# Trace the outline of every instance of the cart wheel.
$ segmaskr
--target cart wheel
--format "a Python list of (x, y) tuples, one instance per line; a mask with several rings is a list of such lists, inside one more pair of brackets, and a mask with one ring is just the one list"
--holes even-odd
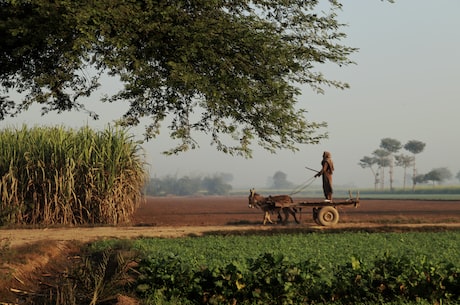
[(313, 219), (316, 224), (321, 225), (321, 223), (319, 221), (318, 216), (319, 208), (313, 208), (312, 211)]
[(326, 206), (319, 209), (317, 218), (319, 223), (320, 224), (324, 226), (329, 226), (337, 224), (339, 220), (339, 214), (336, 208), (335, 208), (331, 206)]

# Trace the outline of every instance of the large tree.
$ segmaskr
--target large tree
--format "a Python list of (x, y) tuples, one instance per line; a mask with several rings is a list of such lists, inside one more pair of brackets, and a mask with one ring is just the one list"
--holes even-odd
[[(168, 153), (183, 151), (196, 146), (194, 132), (207, 132), (216, 148), (227, 153), (250, 156), (252, 146), (256, 144), (271, 151), (279, 149), (295, 149), (298, 143), (316, 143), (327, 135), (320, 129), (327, 124), (309, 121), (305, 116), (305, 110), (298, 107), (299, 84), (307, 84), (320, 93), (326, 85), (342, 89), (349, 87), (346, 83), (325, 78), (318, 67), (326, 62), (345, 66), (351, 63), (349, 57), (356, 49), (341, 44), (342, 39), (346, 37), (336, 17), (342, 5), (336, 0), (322, 1), (210, 0), (178, 1), (158, 0), (143, 0), (123, 1), (101, 0), (96, 1), (2, 0), (0, 6), (0, 119), (20, 113), (35, 103), (41, 104), (45, 113), (49, 111), (87, 110), (80, 97), (88, 97), (98, 88), (100, 75), (107, 74), (124, 84), (123, 89), (105, 98), (107, 102), (122, 101), (128, 103), (129, 108), (119, 122), (124, 125), (146, 124), (146, 138), (150, 139), (159, 133), (161, 123), (168, 117), (171, 121), (169, 128), (171, 137), (180, 143)], [(8, 96), (18, 91), (24, 98), (19, 102)]]

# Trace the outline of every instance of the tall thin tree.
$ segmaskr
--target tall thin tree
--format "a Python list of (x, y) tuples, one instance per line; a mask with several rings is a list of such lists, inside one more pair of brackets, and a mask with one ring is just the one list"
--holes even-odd
[(406, 190), (406, 184), (407, 168), (412, 165), (414, 161), (414, 158), (415, 157), (402, 154), (395, 156), (396, 163), (396, 167), (397, 166), (403, 167), (404, 172), (403, 177), (403, 190)]
[(377, 164), (378, 163), (378, 159), (374, 157), (365, 156), (360, 160), (359, 165), (363, 168), (369, 168), (371, 171), (374, 177), (374, 189), (377, 190), (377, 188), (379, 181), (379, 172), (375, 170), (374, 171), (373, 165)]
[(416, 178), (417, 174), (416, 165), (416, 160), (415, 155), (421, 153), (424, 149), (426, 145), (426, 144), (420, 141), (414, 140), (410, 140), (404, 145), (404, 149), (410, 152), (414, 155), (413, 166), (412, 190), (415, 190)]
[(380, 172), (380, 187), (383, 191), (384, 187), (384, 179), (385, 175), (384, 170), (385, 167), (389, 167), (390, 163), (389, 158), (390, 152), (384, 149), (378, 149), (373, 152), (373, 154), (376, 158), (379, 172)]
[(395, 139), (389, 138), (385, 138), (381, 140), (380, 148), (381, 148), (389, 152), (388, 156), (389, 164), (389, 173), (390, 189), (392, 192), (393, 188), (393, 178), (394, 158), (394, 154), (398, 152), (401, 148), (401, 142)]

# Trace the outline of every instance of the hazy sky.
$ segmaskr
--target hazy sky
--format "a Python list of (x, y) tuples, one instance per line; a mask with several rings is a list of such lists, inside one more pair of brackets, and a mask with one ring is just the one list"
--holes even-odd
[[(327, 67), (322, 70), (328, 78), (348, 82), (352, 88), (344, 91), (329, 88), (324, 95), (314, 94), (307, 86), (299, 100), (299, 107), (307, 109), (309, 121), (328, 121), (329, 139), (316, 146), (299, 146), (299, 152), (284, 151), (274, 154), (259, 150), (255, 151), (252, 159), (228, 156), (209, 146), (210, 139), (198, 137), (200, 148), (177, 156), (165, 156), (160, 153), (173, 145), (164, 132), (159, 138), (144, 145), (152, 176), (179, 175), (205, 175), (221, 172), (234, 174), (233, 186), (241, 187), (263, 187), (276, 171), (280, 170), (287, 174), (287, 179), (298, 186), (313, 176), (313, 172), (306, 170), (305, 166), (319, 169), (323, 150), (330, 151), (335, 164), (334, 181), (336, 185), (349, 185), (358, 188), (373, 186), (373, 175), (369, 169), (362, 169), (358, 164), (362, 156), (371, 156), (373, 151), (379, 147), (381, 139), (388, 137), (399, 140), (403, 144), (410, 140), (418, 140), (426, 143), (425, 150), (416, 156), (419, 173), (425, 173), (435, 168), (448, 167), (454, 176), (460, 171), (460, 142), (455, 133), (460, 131), (460, 35), (459, 0), (398, 0), (393, 4), (378, 0), (344, 1), (344, 8), (338, 19), (350, 25), (345, 30), (348, 36), (347, 45), (361, 49), (352, 58), (358, 65), (343, 67)], [(65, 124), (75, 128), (86, 124), (101, 128), (122, 113), (115, 104), (87, 104), (87, 107), (101, 114), (101, 120), (95, 122), (80, 113), (41, 116), (37, 108), (16, 118), (0, 122), (4, 126), (19, 126), (25, 122), (29, 125), (42, 124)], [(401, 168), (396, 168), (394, 186), (402, 185), (403, 174)], [(102, 87), (107, 93), (115, 89), (113, 83)], [(142, 128), (130, 129), (141, 137)], [(320, 178), (313, 183), (320, 186)], [(96, 95), (92, 98), (97, 101), (100, 96)]]

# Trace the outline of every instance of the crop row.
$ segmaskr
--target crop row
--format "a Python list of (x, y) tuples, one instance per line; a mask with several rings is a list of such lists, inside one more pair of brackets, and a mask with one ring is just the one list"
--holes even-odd
[(312, 260), (320, 264), (347, 264), (353, 256), (369, 262), (385, 255), (399, 256), (404, 255), (415, 258), (422, 257), (435, 262), (451, 262), (460, 266), (460, 232), (456, 231), (450, 232), (418, 232), (396, 233), (372, 233), (360, 232), (338, 233), (310, 233), (259, 235), (227, 236), (217, 235), (196, 238), (192, 237), (176, 239), (147, 238), (136, 241), (136, 247), (143, 252), (151, 256), (177, 255), (184, 259), (189, 259), (192, 264), (216, 267), (236, 261), (244, 262), (248, 259), (257, 257), (262, 253), (271, 253), (284, 256), (288, 259), (294, 261)]
[(136, 297), (143, 304), (167, 305), (192, 304), (342, 304), (460, 304), (460, 256), (460, 231), (447, 232), (401, 233), (330, 233), (251, 235), (240, 236), (230, 235), (215, 235), (172, 239), (150, 238), (131, 240), (104, 240), (89, 245), (83, 249), (81, 262), (69, 269), (67, 277), (60, 277), (46, 286), (48, 290), (39, 294), (44, 298), (34, 303), (56, 305), (102, 303), (121, 293)]
[(266, 253), (248, 261), (248, 268), (243, 268), (236, 262), (217, 268), (194, 268), (177, 256), (144, 259), (139, 269), (140, 275), (137, 284), (137, 291), (144, 300), (150, 300), (152, 304), (156, 304), (161, 300), (182, 304), (313, 304), (323, 303), (354, 304), (360, 303), (379, 304), (386, 302), (417, 302), (422, 300), (432, 303), (442, 302), (446, 304), (460, 301), (460, 269), (452, 264), (434, 264), (425, 260), (415, 261), (406, 256), (386, 256), (370, 264), (366, 264), (355, 258), (345, 265), (320, 265), (310, 260), (298, 262), (288, 260), (283, 256)]
[(151, 300), (151, 304), (158, 304), (160, 299), (187, 304), (186, 299), (192, 304), (208, 303), (213, 304), (311, 304), (337, 302), (343, 304), (397, 302), (455, 303), (459, 301), (460, 273), (460, 259), (458, 252), (460, 245), (460, 232), (413, 233), (352, 233), (330, 234), (317, 233), (307, 234), (277, 234), (269, 236), (208, 236), (201, 238), (163, 239), (146, 239), (137, 241), (136, 246), (144, 255), (139, 271), (141, 275), (138, 280), (137, 289), (144, 299)]

